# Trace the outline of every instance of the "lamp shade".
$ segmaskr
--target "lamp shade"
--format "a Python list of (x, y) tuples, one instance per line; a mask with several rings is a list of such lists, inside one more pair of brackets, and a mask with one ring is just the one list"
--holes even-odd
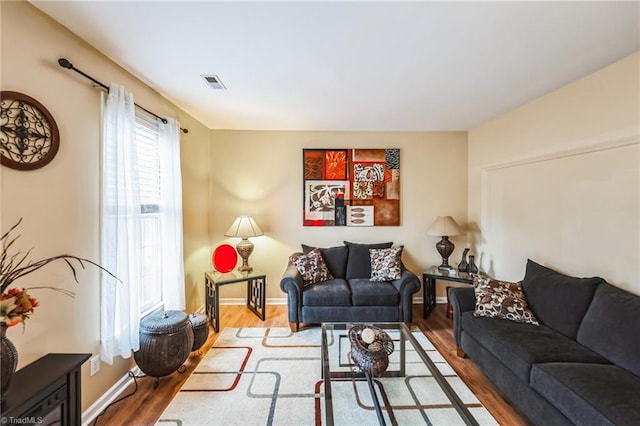
[(238, 216), (228, 230), (226, 231), (225, 236), (230, 237), (239, 237), (243, 238), (254, 237), (264, 235), (262, 230), (251, 216)]
[(452, 236), (459, 235), (462, 233), (458, 225), (455, 221), (451, 216), (438, 216), (428, 229), (426, 233), (432, 236)]

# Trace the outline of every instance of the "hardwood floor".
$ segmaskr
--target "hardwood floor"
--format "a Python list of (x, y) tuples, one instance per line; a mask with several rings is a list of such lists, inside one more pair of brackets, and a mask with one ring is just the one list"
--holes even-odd
[[(438, 305), (426, 321), (422, 316), (422, 305), (414, 305), (414, 323), (433, 343), (458, 374), (501, 425), (524, 425), (528, 424), (521, 414), (504, 399), (499, 391), (474, 364), (470, 359), (457, 357), (453, 339), (452, 320), (445, 317), (445, 305)], [(135, 394), (113, 405), (97, 419), (96, 425), (154, 425), (166, 407), (205, 354), (214, 343), (218, 335), (210, 329), (209, 338), (200, 351), (192, 353), (184, 365), (186, 369), (181, 373), (177, 373), (161, 378), (157, 389), (152, 388), (157, 379), (149, 377), (137, 378), (138, 389)], [(243, 306), (222, 306), (220, 327), (288, 327), (287, 306), (267, 306), (266, 321), (263, 322)], [(132, 382), (122, 395), (126, 395), (134, 391), (136, 385)]]

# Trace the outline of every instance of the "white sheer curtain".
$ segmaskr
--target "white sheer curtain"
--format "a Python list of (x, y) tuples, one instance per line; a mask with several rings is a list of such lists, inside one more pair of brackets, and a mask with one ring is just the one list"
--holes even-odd
[(140, 210), (135, 142), (135, 109), (133, 95), (125, 90), (122, 86), (111, 84), (103, 106), (102, 195), (101, 265), (116, 275), (123, 282), (118, 282), (107, 274), (102, 274), (101, 327), (102, 360), (111, 364), (115, 356), (130, 357), (132, 352), (139, 349), (139, 324), (140, 318), (139, 293), (139, 275), (137, 271), (141, 251)]
[(166, 310), (184, 310), (185, 304), (183, 245), (182, 194), (180, 158), (180, 129), (179, 124), (176, 120), (168, 118), (166, 124), (159, 123), (160, 166), (161, 170), (161, 198), (160, 213), (161, 223), (162, 267), (163, 299)]

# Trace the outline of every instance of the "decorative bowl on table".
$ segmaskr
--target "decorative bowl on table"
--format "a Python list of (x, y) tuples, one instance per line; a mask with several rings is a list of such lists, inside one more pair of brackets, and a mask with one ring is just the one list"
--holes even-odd
[(394, 350), (394, 345), (392, 340), (388, 334), (383, 330), (371, 325), (354, 325), (349, 330), (349, 338), (351, 345), (351, 350), (350, 354), (352, 361), (363, 371), (375, 375), (383, 373), (388, 368), (389, 362), (389, 356)]
[(222, 244), (217, 247), (214, 251), (212, 255), (212, 262), (214, 270), (222, 273), (226, 273), (232, 271), (236, 267), (238, 255), (234, 247), (228, 244)]

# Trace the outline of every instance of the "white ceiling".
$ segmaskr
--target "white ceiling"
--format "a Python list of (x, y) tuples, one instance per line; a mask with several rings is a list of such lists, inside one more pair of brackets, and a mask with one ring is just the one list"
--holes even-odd
[[(271, 2), (31, 1), (35, 5), (210, 128), (215, 129), (416, 131), (425, 130), (466, 130), (640, 50), (640, 2)], [(201, 78), (201, 74), (217, 74), (229, 90), (212, 91)], [(88, 67), (67, 57), (81, 71)], [(110, 75), (93, 75), (108, 84)]]

